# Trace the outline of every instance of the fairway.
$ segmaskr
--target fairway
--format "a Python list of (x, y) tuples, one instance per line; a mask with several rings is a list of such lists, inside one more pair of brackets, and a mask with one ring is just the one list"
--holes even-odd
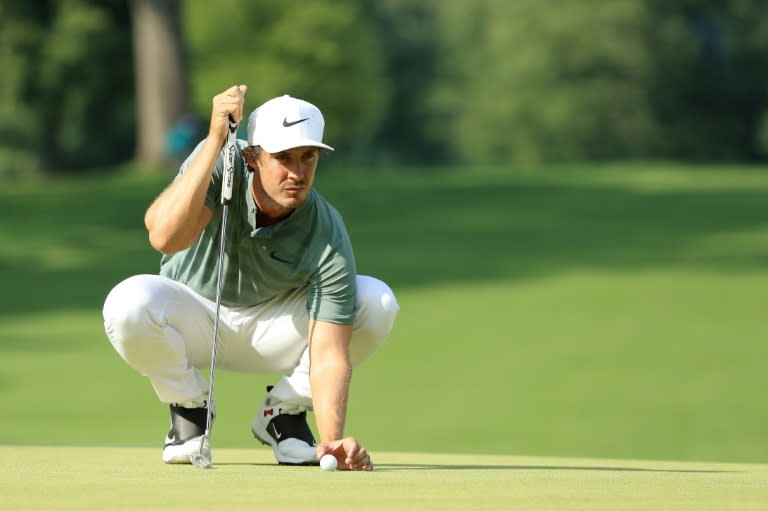
[(696, 463), (433, 454), (380, 453), (376, 457), (376, 469), (370, 473), (321, 472), (318, 467), (288, 467), (275, 465), (269, 450), (215, 449), (213, 470), (203, 470), (190, 466), (165, 466), (159, 460), (159, 449), (127, 448), (2, 446), (0, 452), (1, 510), (157, 509), (167, 511), (198, 509), (309, 509), (319, 511), (354, 509), (372, 511), (415, 509), (427, 511), (527, 509), (567, 511), (572, 510), (669, 510), (684, 511), (764, 510), (768, 499), (768, 465)]
[[(218, 481), (236, 505), (259, 502), (255, 490), (281, 496), (281, 488), (321, 481), (345, 481), (333, 493), (321, 492), (315, 498), (357, 501), (342, 492), (347, 480), (391, 509), (429, 496), (436, 509), (498, 507), (497, 496), (522, 505), (536, 498), (545, 509), (590, 502), (580, 508), (659, 508), (648, 501), (689, 503), (691, 509), (756, 509), (758, 489), (768, 487), (764, 472), (739, 467), (720, 473), (698, 462), (768, 463), (768, 425), (765, 316), (768, 281), (768, 173), (749, 168), (625, 167), (517, 171), (509, 169), (334, 171), (318, 175), (317, 188), (342, 211), (354, 241), (359, 273), (380, 277), (391, 285), (402, 308), (392, 335), (379, 353), (354, 373), (346, 431), (372, 450), (380, 468), (373, 475), (332, 474), (272, 467), (268, 451), (256, 446), (249, 427), (266, 389), (279, 375), (251, 375), (223, 372), (216, 376), (219, 412), (214, 435), (218, 455), (235, 463), (207, 475), (159, 465), (160, 446), (168, 429), (168, 407), (158, 403), (151, 386), (116, 355), (103, 332), (101, 305), (111, 287), (131, 274), (158, 272), (159, 256), (147, 243), (142, 213), (170, 177), (134, 173), (88, 176), (0, 190), (0, 280), (8, 291), (0, 297), (0, 403), (6, 411), (0, 422), (0, 444), (11, 461), (0, 483), (0, 509), (22, 509), (22, 499), (42, 499), (78, 488), (71, 477), (83, 475), (79, 488), (98, 489), (110, 508), (129, 502), (128, 490), (157, 495), (193, 477), (192, 496), (199, 501), (220, 496), (218, 488), (197, 485), (197, 481)], [(688, 465), (620, 460), (677, 460)], [(391, 454), (397, 452), (427, 452), (439, 457)], [(644, 470), (576, 469), (585, 466)], [(543, 458), (476, 458), (491, 455)], [(506, 467), (468, 469), (456, 465)]]

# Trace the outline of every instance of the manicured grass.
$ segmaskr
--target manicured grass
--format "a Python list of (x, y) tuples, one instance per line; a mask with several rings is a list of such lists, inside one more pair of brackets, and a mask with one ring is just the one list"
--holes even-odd
[(362, 509), (373, 511), (399, 509), (426, 511), (524, 509), (568, 511), (585, 509), (613, 511), (634, 510), (716, 511), (764, 509), (768, 496), (768, 465), (663, 462), (647, 461), (402, 453), (380, 453), (374, 472), (322, 472), (316, 467), (287, 467), (275, 465), (268, 450), (215, 449), (215, 469), (203, 470), (190, 466), (163, 466), (156, 450), (144, 448), (24, 447), (0, 446), (0, 478), (3, 482), (3, 508), (18, 510), (46, 509), (60, 511), (89, 509), (186, 511), (192, 508), (242, 510), (267, 506), (271, 509), (293, 509), (298, 506), (319, 511)]
[[(359, 271), (387, 280), (397, 294), (402, 309), (395, 331), (380, 353), (354, 374), (348, 429), (374, 452), (424, 451), (519, 455), (746, 462), (768, 462), (768, 411), (763, 396), (768, 380), (763, 364), (768, 357), (764, 323), (768, 272), (768, 171), (748, 168), (690, 168), (651, 165), (513, 171), (509, 169), (343, 171), (319, 173), (316, 185), (345, 216), (355, 247)], [(167, 409), (157, 404), (149, 384), (116, 356), (101, 330), (100, 308), (111, 286), (131, 274), (157, 272), (158, 256), (147, 244), (142, 222), (143, 210), (167, 182), (167, 178), (127, 174), (53, 181), (42, 187), (10, 186), (0, 190), (0, 279), (6, 292), (0, 297), (0, 398), (7, 412), (0, 423), (0, 443), (159, 446), (167, 428)], [(248, 427), (266, 386), (276, 375), (219, 374), (215, 446), (241, 448), (255, 445)]]

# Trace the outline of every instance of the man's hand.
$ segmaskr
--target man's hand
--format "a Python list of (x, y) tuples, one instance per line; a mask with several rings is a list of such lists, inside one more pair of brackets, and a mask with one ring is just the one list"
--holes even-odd
[(246, 85), (237, 85), (214, 97), (209, 134), (200, 149), (189, 163), (185, 172), (160, 194), (148, 209), (145, 215), (145, 224), (149, 233), (149, 239), (152, 246), (164, 254), (169, 254), (188, 248), (198, 238), (212, 216), (212, 212), (205, 204), (205, 199), (215, 164), (228, 135), (230, 115), (238, 124), (243, 116), (244, 96), (247, 90)]
[(317, 458), (319, 459), (326, 454), (332, 454), (337, 460), (339, 470), (365, 470), (369, 471), (373, 470), (373, 464), (367, 451), (354, 437), (348, 437), (330, 442), (324, 442), (316, 446)]
[(239, 85), (231, 87), (225, 91), (215, 96), (212, 101), (212, 109), (211, 120), (208, 137), (220, 141), (222, 145), (226, 139), (229, 126), (229, 120), (230, 116), (235, 122), (239, 124), (243, 118), (244, 98), (247, 89), (247, 85)]
[(349, 354), (349, 348), (352, 332), (352, 325), (344, 325), (311, 320), (309, 326), (310, 370), (310, 381), (313, 399), (313, 406), (320, 442), (316, 449), (318, 459), (329, 453), (336, 458), (340, 470), (373, 470), (373, 465), (365, 448), (354, 437), (343, 437), (350, 379), (352, 370)]

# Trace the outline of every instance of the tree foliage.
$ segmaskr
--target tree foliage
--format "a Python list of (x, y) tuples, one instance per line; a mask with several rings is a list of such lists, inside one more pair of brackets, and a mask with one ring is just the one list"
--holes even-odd
[(613, 0), (538, 2), (534, 0), (460, 0), (440, 4), (440, 74), (432, 98), (436, 130), (444, 130), (453, 142), (453, 156), (466, 161), (518, 162), (642, 158), (673, 158), (695, 160), (750, 160), (766, 154), (766, 91), (768, 80), (760, 64), (768, 51), (767, 25), (758, 1), (713, 2), (706, 0), (670, 2), (663, 0)]
[[(207, 120), (213, 95), (236, 83), (248, 84), (247, 110), (274, 96), (287, 93), (316, 103), (327, 116), (327, 140), (339, 149), (337, 156), (368, 162), (418, 163), (457, 162), (519, 163), (549, 161), (666, 158), (689, 160), (764, 161), (768, 156), (768, 69), (763, 64), (768, 54), (768, 24), (762, 0), (619, 0), (551, 0), (238, 0), (188, 1), (183, 2), (183, 28), (191, 91), (191, 114)], [(105, 0), (0, 0), (0, 175), (36, 166), (53, 170), (91, 166), (128, 159), (135, 150), (136, 102), (128, 1)]]
[(207, 116), (210, 112), (212, 96), (232, 85), (243, 83), (249, 87), (246, 98), (248, 112), (271, 97), (287, 94), (313, 102), (321, 108), (326, 119), (326, 138), (330, 144), (341, 149), (340, 154), (355, 152), (361, 154), (372, 145), (372, 137), (389, 103), (390, 83), (383, 71), (380, 55), (384, 52), (369, 22), (363, 15), (359, 2), (352, 0), (218, 0), (214, 6), (205, 2), (187, 2), (186, 7), (186, 24), (193, 83), (193, 105), (199, 114)]
[(391, 89), (390, 101), (379, 124), (377, 132), (377, 159), (388, 161), (405, 161), (419, 163), (433, 163), (442, 155), (446, 144), (444, 133), (427, 129), (434, 112), (430, 107), (429, 99), (436, 85), (439, 47), (438, 36), (438, 11), (439, 3), (431, 0), (364, 0), (364, 13), (371, 21), (383, 48), (377, 57), (381, 62)]
[(642, 1), (600, 2), (600, 8), (569, 0), (559, 1), (556, 10), (549, 2), (488, 0), (475, 2), (457, 2), (442, 12), (441, 57), (451, 56), (441, 64), (446, 80), (441, 80), (435, 91), (433, 105), (453, 141), (456, 156), (467, 161), (512, 162), (628, 157), (648, 154), (659, 127), (651, 112), (647, 91), (652, 79), (653, 57), (645, 44), (649, 15)]
[(133, 92), (131, 53), (125, 42), (130, 41), (126, 7), (120, 3), (103, 0), (72, 0), (25, 2), (5, 0), (0, 6), (0, 65), (4, 71), (0, 95), (0, 174), (22, 173), (21, 169), (38, 167), (47, 170), (79, 168), (112, 162), (130, 157), (133, 143)]
[(654, 78), (650, 91), (652, 110), (660, 121), (662, 138), (658, 152), (673, 158), (704, 160), (754, 160), (765, 150), (760, 147), (759, 136), (760, 120), (768, 109), (765, 92), (768, 82), (768, 76), (760, 63), (768, 50), (764, 16), (759, 15), (761, 2), (744, 1), (712, 2), (705, 0), (688, 0), (677, 2), (649, 1), (655, 28), (651, 33), (650, 46), (655, 57)]

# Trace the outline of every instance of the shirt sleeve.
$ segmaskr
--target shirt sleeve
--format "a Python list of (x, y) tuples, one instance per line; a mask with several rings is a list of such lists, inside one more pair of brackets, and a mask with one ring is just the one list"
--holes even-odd
[(329, 247), (318, 269), (309, 283), (307, 297), (307, 308), (311, 319), (340, 324), (350, 324), (354, 321), (356, 314), (356, 269), (353, 251), (347, 233), (343, 230), (339, 246)]
[[(216, 209), (221, 188), (221, 183), (223, 172), (223, 159), (221, 154), (219, 154), (205, 198), (205, 204), (209, 209), (214, 210)], [(181, 163), (180, 169), (175, 179), (178, 179), (186, 170), (198, 152), (200, 151), (204, 141), (201, 141), (182, 164)]]

